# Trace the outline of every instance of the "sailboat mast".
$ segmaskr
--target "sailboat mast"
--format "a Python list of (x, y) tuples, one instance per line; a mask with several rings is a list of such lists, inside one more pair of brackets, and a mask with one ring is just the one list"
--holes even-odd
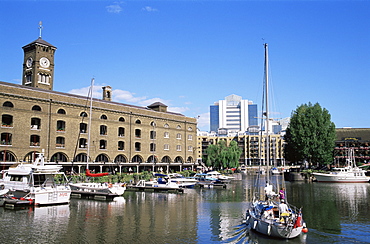
[(93, 93), (94, 79), (93, 77), (91, 81), (90, 94), (90, 105), (89, 116), (88, 133), (87, 151), (87, 169), (89, 169), (89, 164), (90, 154), (89, 156), (90, 148), (90, 142), (91, 130), (92, 112), (92, 103)]
[(269, 113), (268, 90), (269, 92), (268, 79), (268, 44), (266, 43), (264, 44), (265, 52), (265, 96), (266, 94), (265, 100), (266, 104), (265, 102), (266, 112), (265, 111), (266, 122), (266, 155), (267, 173), (266, 171), (267, 176), (267, 180), (269, 180), (269, 169), (270, 157), (270, 153), (269, 142), (270, 144), (269, 135)]

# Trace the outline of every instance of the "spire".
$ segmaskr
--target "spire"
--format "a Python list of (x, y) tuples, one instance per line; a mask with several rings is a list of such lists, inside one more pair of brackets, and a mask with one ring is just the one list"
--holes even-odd
[(43, 39), (42, 38), (42, 32), (43, 26), (42, 25), (42, 21), (40, 21), (39, 24), (39, 38)]

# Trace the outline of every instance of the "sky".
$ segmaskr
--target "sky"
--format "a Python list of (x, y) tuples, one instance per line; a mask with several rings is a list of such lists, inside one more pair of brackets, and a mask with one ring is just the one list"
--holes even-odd
[(269, 116), (278, 119), (288, 117), (301, 104), (318, 103), (331, 114), (331, 119), (337, 127), (369, 128), (370, 120), (369, 100), (370, 96), (370, 1), (352, 0), (302, 1), (252, 0), (130, 0), (124, 1), (92, 0), (23, 0), (0, 0), (0, 81), (21, 84), (23, 59), (22, 47), (39, 38), (39, 22), (42, 21), (42, 38), (56, 47), (53, 90), (87, 96), (91, 78), (95, 79), (95, 97), (102, 98), (102, 86), (111, 85), (113, 101), (145, 107), (158, 101), (167, 105), (169, 111), (181, 113), (198, 119), (198, 129), (209, 132), (209, 106), (229, 95), (235, 94), (252, 101), (261, 109), (264, 71), (264, 43), (268, 43), (271, 104)]

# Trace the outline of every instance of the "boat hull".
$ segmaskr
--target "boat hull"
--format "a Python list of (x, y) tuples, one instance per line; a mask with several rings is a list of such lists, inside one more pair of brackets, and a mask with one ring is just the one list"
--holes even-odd
[(318, 182), (338, 183), (364, 183), (369, 182), (369, 180), (370, 178), (366, 176), (356, 176), (352, 174), (351, 175), (333, 174), (327, 173), (329, 174), (321, 173), (313, 173), (313, 174)]
[(114, 195), (119, 196), (123, 194), (125, 192), (126, 188), (126, 187), (121, 184), (115, 184), (95, 183), (71, 183), (70, 185), (72, 192), (73, 193), (91, 195), (107, 195), (105, 196)]

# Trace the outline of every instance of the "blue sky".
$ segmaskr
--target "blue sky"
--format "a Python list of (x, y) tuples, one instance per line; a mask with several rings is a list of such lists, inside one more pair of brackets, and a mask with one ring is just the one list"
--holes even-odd
[(264, 52), (263, 47), (264, 41), (269, 44), (270, 71), (273, 99), (272, 118), (287, 118), (298, 106), (305, 103), (318, 103), (329, 111), (337, 127), (369, 128), (370, 118), (369, 100), (370, 94), (370, 1), (299, 1), (283, 1), (213, 0), (113, 1), (104, 0), (88, 1), (38, 1), (0, 0), (0, 81), (21, 84), (23, 53), (22, 46), (37, 39), (39, 34), (38, 23), (43, 22), (42, 38), (58, 48), (55, 55), (54, 90), (64, 92), (86, 95), (91, 78), (95, 78), (96, 97), (101, 98), (101, 86), (110, 85), (113, 89), (113, 101), (143, 106), (159, 101), (168, 105), (170, 111), (179, 112), (190, 117), (199, 117), (198, 127), (202, 130), (209, 131), (209, 106), (231, 94), (235, 94), (254, 102), (261, 108)]

